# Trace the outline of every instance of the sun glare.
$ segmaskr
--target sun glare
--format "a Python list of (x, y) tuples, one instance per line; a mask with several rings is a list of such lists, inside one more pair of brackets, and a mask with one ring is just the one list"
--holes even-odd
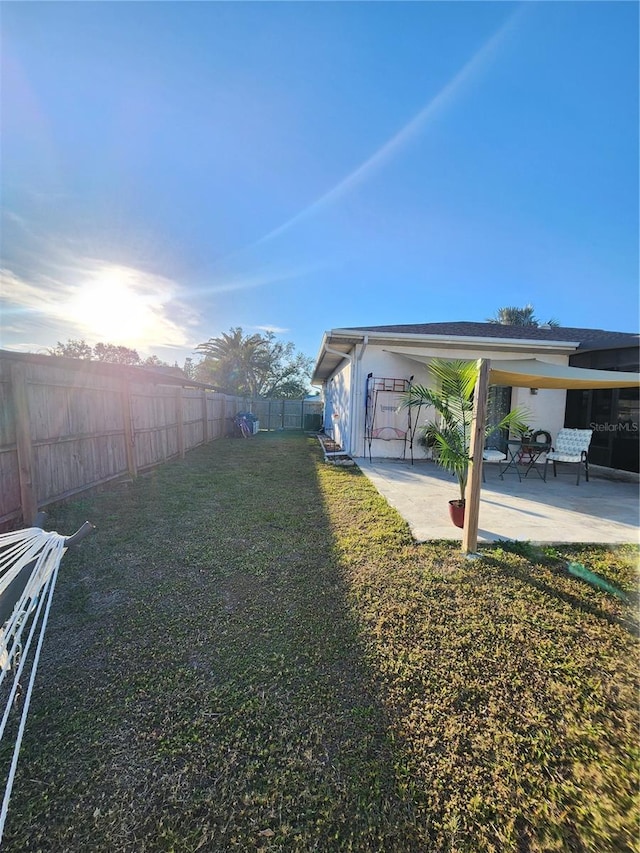
[(148, 340), (153, 334), (153, 329), (157, 320), (153, 302), (153, 294), (141, 292), (133, 281), (131, 272), (125, 269), (112, 268), (101, 271), (80, 287), (68, 305), (69, 319), (77, 325), (85, 329), (87, 334), (111, 343), (135, 345)]

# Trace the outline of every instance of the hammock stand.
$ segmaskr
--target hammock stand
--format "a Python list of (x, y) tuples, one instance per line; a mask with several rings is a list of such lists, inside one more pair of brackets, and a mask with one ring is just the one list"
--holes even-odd
[(407, 407), (407, 428), (403, 429), (396, 426), (386, 425), (378, 426), (376, 416), (383, 404), (385, 408), (389, 408), (382, 403), (386, 394), (398, 394), (407, 392), (411, 389), (413, 378), (405, 379), (374, 377), (373, 373), (369, 373), (366, 380), (365, 399), (365, 430), (363, 455), (372, 461), (372, 443), (373, 439), (388, 440), (403, 440), (403, 453), (402, 458), (406, 459), (408, 448), (412, 464), (414, 460), (413, 451), (414, 439), (418, 423), (420, 408), (416, 412), (414, 417), (411, 407)]
[[(4, 736), (13, 707), (18, 711), (22, 690), (20, 679), (30, 656), (31, 644), (36, 640), (35, 650), (31, 660), (28, 685), (24, 697), (10, 765), (6, 777), (4, 794), (0, 811), (0, 843), (3, 834), (22, 741), (42, 646), (61, 559), (68, 547), (75, 545), (95, 529), (88, 521), (72, 536), (67, 538), (55, 532), (45, 532), (38, 526), (0, 534), (0, 664), (0, 688), (7, 694), (0, 726), (0, 743)], [(36, 524), (43, 524), (44, 513), (39, 513)], [(13, 671), (13, 682), (9, 688), (8, 676)]]

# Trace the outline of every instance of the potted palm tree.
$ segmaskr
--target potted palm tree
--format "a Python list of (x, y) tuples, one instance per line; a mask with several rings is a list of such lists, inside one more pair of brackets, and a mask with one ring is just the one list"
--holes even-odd
[[(460, 497), (449, 501), (449, 510), (453, 523), (460, 528), (464, 525), (465, 494), (470, 460), (469, 453), (473, 408), (473, 397), (478, 375), (478, 366), (476, 361), (433, 359), (428, 367), (438, 386), (436, 390), (420, 385), (413, 385), (405, 395), (402, 404), (405, 408), (429, 405), (435, 408), (438, 418), (420, 428), (427, 442), (438, 449), (436, 460), (441, 467), (455, 475), (459, 485)], [(514, 409), (497, 423), (486, 428), (485, 439), (494, 432), (507, 428), (517, 429), (523, 426), (526, 413), (523, 409)]]

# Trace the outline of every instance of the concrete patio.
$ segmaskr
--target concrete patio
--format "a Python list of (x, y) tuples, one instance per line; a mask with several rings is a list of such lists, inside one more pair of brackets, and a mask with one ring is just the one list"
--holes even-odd
[[(597, 472), (591, 472), (589, 483), (581, 476), (580, 485), (576, 486), (575, 466), (558, 466), (558, 477), (554, 478), (550, 465), (546, 483), (539, 476), (535, 468), (520, 483), (516, 472), (508, 472), (501, 481), (496, 464), (485, 464), (486, 483), (482, 486), (479, 521), (479, 542), (488, 542), (507, 539), (540, 543), (583, 542), (596, 543), (639, 543), (640, 499), (638, 483), (607, 479)], [(458, 497), (456, 480), (433, 462), (424, 460), (414, 462), (388, 459), (358, 460), (357, 464), (378, 490), (409, 524), (416, 540), (461, 539), (463, 534), (449, 519), (447, 501)]]

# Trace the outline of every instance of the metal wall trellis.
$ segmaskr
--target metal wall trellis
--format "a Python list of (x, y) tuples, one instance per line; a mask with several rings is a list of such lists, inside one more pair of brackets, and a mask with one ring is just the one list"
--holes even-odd
[[(406, 416), (391, 417), (391, 412), (399, 414), (397, 396), (408, 392), (412, 387), (413, 375), (408, 379), (400, 378), (376, 377), (371, 373), (367, 376), (365, 396), (365, 430), (363, 455), (372, 458), (372, 443), (374, 439), (389, 441), (403, 441), (402, 459), (406, 458), (408, 449), (413, 463), (413, 446), (420, 408), (415, 414), (411, 407), (405, 408)], [(391, 403), (392, 395), (396, 395), (396, 404)], [(394, 421), (391, 423), (384, 423), (385, 412), (387, 421)], [(400, 421), (405, 421), (399, 426)]]

